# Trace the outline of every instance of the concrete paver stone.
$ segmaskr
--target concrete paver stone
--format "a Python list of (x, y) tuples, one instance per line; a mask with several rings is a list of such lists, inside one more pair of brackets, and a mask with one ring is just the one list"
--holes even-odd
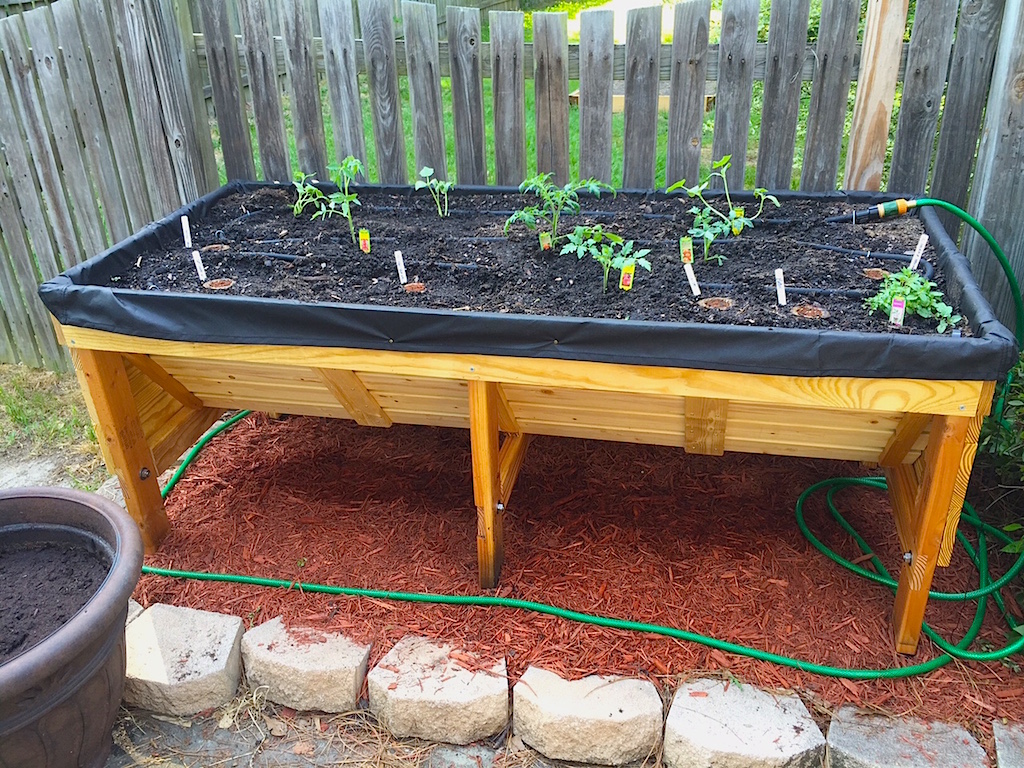
[(366, 672), (370, 646), (358, 644), (341, 634), (299, 628), (288, 630), (280, 616), (248, 631), (242, 636), (241, 651), (246, 676), (252, 687), (267, 686), (267, 700), (299, 710), (316, 710), (331, 713), (347, 712), (356, 708)]
[(909, 719), (895, 720), (887, 717), (860, 714), (855, 706), (841, 707), (834, 715), (829, 727), (827, 740), (831, 768), (968, 768), (987, 768), (990, 764), (984, 750), (968, 731), (960, 727), (938, 722), (927, 722)]
[(228, 703), (236, 694), (241, 672), (240, 643), (243, 620), (235, 616), (155, 603), (126, 627), (127, 671), (124, 699), (127, 704), (169, 715), (189, 715)]
[(993, 721), (996, 751), (996, 761), (999, 768), (1024, 768), (1024, 725), (1011, 723), (1005, 726), (1001, 721)]
[(513, 688), (513, 731), (527, 744), (548, 758), (605, 765), (620, 765), (641, 760), (654, 753), (660, 740), (663, 714), (662, 701), (653, 684), (648, 681), (621, 677), (590, 676), (578, 681), (567, 681), (550, 671), (530, 666)]
[(730, 684), (714, 679), (699, 679), (684, 684), (676, 691), (665, 725), (664, 763), (671, 768), (810, 768), (821, 766), (825, 752), (825, 739), (801, 701), (796, 695), (774, 695), (750, 685)]
[(453, 647), (420, 637), (406, 636), (395, 645), (367, 675), (370, 709), (381, 723), (396, 737), (408, 736), (454, 744), (466, 744), (484, 739), (501, 731), (508, 722), (508, 689), (506, 665), (503, 658), (488, 669), (468, 670), (452, 657)]
[(126, 619), (126, 625), (131, 623), (135, 619), (144, 611), (143, 607), (133, 599), (129, 598), (128, 603), (128, 609)]

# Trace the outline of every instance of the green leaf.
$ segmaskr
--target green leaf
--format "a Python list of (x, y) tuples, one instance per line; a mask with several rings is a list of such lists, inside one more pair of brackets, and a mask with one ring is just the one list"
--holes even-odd
[(722, 156), (719, 160), (712, 163), (712, 168), (717, 169), (725, 167), (729, 165), (731, 161), (731, 153), (726, 155)]
[(434, 169), (428, 166), (425, 166), (420, 170), (419, 175), (425, 178), (430, 178), (434, 173)]

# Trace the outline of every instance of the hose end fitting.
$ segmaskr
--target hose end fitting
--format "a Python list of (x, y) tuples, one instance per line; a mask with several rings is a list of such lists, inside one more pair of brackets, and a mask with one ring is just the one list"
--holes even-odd
[(913, 561), (913, 555), (910, 551), (903, 553), (903, 560), (907, 565), (911, 565)]

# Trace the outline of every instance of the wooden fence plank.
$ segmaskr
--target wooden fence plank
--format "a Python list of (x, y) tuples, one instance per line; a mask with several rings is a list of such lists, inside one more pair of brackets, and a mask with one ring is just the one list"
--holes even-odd
[(763, 102), (755, 184), (760, 187), (788, 190), (792, 183), (796, 136), (801, 94), (800, 77), (804, 61), (809, 18), (810, 0), (792, 0), (792, 2), (775, 2), (771, 5), (769, 28), (767, 67), (764, 80)]
[(708, 59), (710, 0), (685, 0), (676, 5), (674, 15), (668, 137), (666, 163), (666, 187), (684, 179), (694, 183), (698, 180), (701, 151)]
[[(989, 84), (1006, 0), (972, 0), (962, 5), (957, 28), (930, 193), (934, 197), (949, 201), (963, 208), (967, 206), (967, 197), (988, 89), (978, 84)], [(939, 211), (940, 219), (948, 231), (956, 236), (962, 224), (961, 220), (949, 212)]]
[(569, 146), (568, 123), (569, 104), (568, 97), (568, 56), (567, 13), (538, 12), (533, 15), (534, 35), (534, 71), (537, 173), (552, 173), (554, 184), (563, 185), (569, 183)]
[(611, 184), (613, 86), (612, 73), (614, 51), (614, 10), (587, 10), (580, 14), (580, 34), (579, 55), (582, 62), (579, 75), (579, 178), (584, 179), (593, 178)]
[(807, 120), (800, 188), (807, 191), (826, 191), (835, 189), (845, 124), (850, 86), (853, 76), (859, 17), (859, 4), (841, 0), (823, 0), (817, 45), (815, 49), (812, 93)]
[(238, 51), (228, 16), (228, 10), (224, 0), (197, 0), (206, 44), (207, 63), (227, 180), (239, 179), (252, 180), (256, 179), (249, 123), (246, 114), (238, 63)]
[(328, 179), (326, 145), (316, 66), (313, 53), (312, 28), (305, 0), (278, 0), (279, 19), (286, 56), (292, 125), (300, 170), (323, 180)]
[(861, 67), (851, 129), (844, 186), (848, 189), (880, 190), (898, 73), (901, 46), (908, 10), (908, 0), (870, 0), (861, 55)]
[(432, 168), (436, 179), (444, 180), (448, 179), (446, 147), (440, 86), (440, 65), (438, 56), (437, 13), (433, 4), (403, 0), (402, 4), (406, 45), (406, 57), (411, 111), (415, 161), (414, 176), (424, 167)]
[(286, 142), (282, 107), (278, 83), (274, 41), (270, 29), (266, 5), (263, 0), (239, 0), (240, 19), (242, 31), (242, 48), (245, 59), (263, 178), (270, 181), (287, 182), (292, 179), (291, 163)]
[(481, 22), (479, 8), (448, 6), (446, 13), (449, 48), (457, 181), (461, 185), (482, 185), (487, 183), (487, 158), (483, 100), (482, 64), (481, 59)]
[[(1007, 1), (1001, 28), (970, 202), (970, 212), (982, 222), (1003, 249), (1020, 282), (1024, 277), (1024, 228), (1020, 224), (1020, 212), (1024, 207), (1024, 80), (1024, 5)], [(963, 250), (971, 261), (973, 271), (997, 314), (1010, 328), (1014, 327), (1012, 303), (1004, 275), (988, 246), (972, 229), (964, 237)]]
[(130, 229), (136, 232), (155, 218), (157, 213), (151, 200), (146, 177), (140, 160), (135, 131), (129, 113), (124, 83), (121, 78), (119, 59), (115, 54), (115, 45), (107, 3), (84, 0), (74, 6), (84, 42), (88, 41), (87, 52), (95, 80), (98, 102), (114, 161), (116, 173), (121, 187)]
[(362, 108), (357, 75), (357, 47), (355, 41), (353, 14), (351, 0), (318, 0), (320, 24), (323, 35), (324, 59), (330, 101), (336, 163), (340, 164), (345, 157), (353, 156), (366, 165), (366, 150)]
[[(164, 132), (159, 101), (155, 96), (156, 88), (148, 48), (146, 25), (134, 0), (109, 0), (109, 8), (114, 21), (120, 63), (123, 69), (133, 125), (136, 132), (143, 173), (150, 193), (153, 219), (163, 216), (179, 207), (181, 202)], [(82, 6), (89, 0), (82, 0)]]
[(190, 85), (204, 81), (199, 66), (192, 11), (194, 0), (164, 0), (169, 3), (162, 7), (162, 18), (169, 31), (168, 38), (180, 41), (172, 51), (174, 61), (184, 74), (183, 88), (191, 100), (191, 115), (195, 129), (195, 140), (198, 150), (205, 188), (210, 192), (220, 185), (218, 168), (212, 141), (211, 116), (204, 96), (200, 89)]
[(501, 186), (518, 186), (526, 177), (525, 140), (525, 92), (524, 71), (525, 67), (524, 14), (517, 11), (502, 11), (489, 13), (489, 23), (491, 36), (490, 55), (493, 106), (496, 185)]
[(650, 189), (655, 186), (655, 158), (657, 146), (657, 134), (662, 6), (631, 9), (627, 14), (626, 69), (624, 111), (623, 188)]
[[(725, 0), (722, 13), (722, 29), (718, 60), (718, 83), (712, 155), (714, 161), (726, 155), (732, 155), (732, 163), (726, 175), (729, 185), (737, 190), (743, 188), (751, 109), (754, 68), (754, 52), (757, 32), (759, 0)], [(711, 186), (720, 187), (722, 182), (716, 178)]]
[(31, 59), (44, 109), (48, 119), (49, 129), (60, 165), (61, 180), (72, 207), (72, 215), (82, 250), (64, 253), (65, 259), (71, 259), (73, 263), (101, 252), (108, 241), (102, 219), (83, 158), (75, 121), (65, 88), (64, 76), (61, 69), (57, 46), (52, 37), (49, 8), (44, 6), (22, 14), (31, 52)]
[(925, 191), (932, 158), (941, 103), (946, 84), (946, 78), (959, 0), (918, 0), (908, 56), (887, 190), (918, 196)]
[[(80, 245), (77, 240), (72, 216), (66, 199), (62, 177), (52, 152), (46, 125), (45, 114), (33, 81), (33, 66), (25, 40), (20, 17), (9, 17), (0, 26), (0, 39), (16, 110), (9, 117), (20, 123), (9, 122), (10, 130), (4, 129), (4, 135), (17, 136), (19, 123), (26, 136), (28, 153), (35, 170), (43, 204), (53, 230), (57, 258), (56, 265), (40, 264), (44, 271), (50, 276), (77, 262), (80, 257)], [(33, 184), (28, 175), (16, 180), (16, 189), (30, 189)]]
[(90, 72), (88, 56), (81, 34), (73, 2), (57, 2), (50, 6), (58, 44), (62, 52), (70, 99), (73, 104), (82, 136), (91, 176), (96, 186), (112, 241), (120, 241), (132, 233), (118, 175), (100, 105)]
[(398, 81), (393, 10), (390, 0), (358, 0), (361, 27), (378, 167), (379, 181), (386, 184), (407, 184), (409, 180)]

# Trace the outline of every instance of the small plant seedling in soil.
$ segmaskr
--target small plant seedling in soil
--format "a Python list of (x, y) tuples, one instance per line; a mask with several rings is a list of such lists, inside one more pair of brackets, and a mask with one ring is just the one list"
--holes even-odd
[(543, 224), (550, 230), (552, 242), (558, 240), (558, 227), (559, 219), (562, 214), (574, 214), (580, 212), (579, 192), (584, 191), (599, 197), (602, 191), (610, 191), (614, 196), (615, 190), (610, 185), (591, 179), (567, 184), (561, 187), (551, 182), (552, 173), (544, 173), (525, 180), (520, 187), (521, 192), (535, 194), (540, 200), (540, 204), (526, 207), (514, 212), (506, 221), (504, 229), (506, 233), (513, 224), (520, 223), (535, 231)]
[(591, 226), (576, 226), (572, 232), (566, 236), (567, 242), (561, 249), (560, 254), (572, 253), (581, 259), (588, 255), (598, 259), (601, 251), (601, 246), (606, 242), (619, 245), (623, 243), (623, 238), (616, 234), (604, 231), (602, 225), (598, 224)]
[(603, 292), (607, 292), (609, 273), (612, 268), (620, 271), (629, 265), (638, 265), (651, 272), (651, 264), (645, 257), (650, 253), (650, 249), (643, 248), (634, 252), (634, 241), (630, 240), (624, 242), (618, 236), (605, 233), (604, 240), (611, 240), (593, 248), (588, 248), (582, 253), (578, 253), (578, 259), (589, 253), (600, 264), (603, 270)]
[(960, 314), (954, 315), (951, 307), (942, 301), (944, 296), (935, 283), (926, 279), (923, 275), (905, 267), (898, 272), (892, 273), (885, 278), (879, 292), (865, 300), (865, 307), (872, 313), (879, 311), (889, 312), (896, 297), (902, 297), (905, 301), (905, 312), (927, 319), (938, 319), (937, 332), (944, 333), (946, 329), (956, 325), (961, 319)]
[[(754, 188), (753, 193), (758, 203), (757, 211), (751, 216), (747, 216), (744, 208), (733, 204), (726, 177), (726, 172), (731, 164), (731, 155), (726, 155), (712, 164), (712, 171), (704, 181), (692, 187), (687, 187), (684, 179), (670, 186), (666, 191), (670, 193), (680, 189), (685, 190), (689, 197), (699, 199), (703, 207), (694, 206), (689, 210), (694, 216), (693, 226), (688, 230), (689, 234), (702, 239), (704, 246), (704, 261), (715, 259), (720, 266), (726, 257), (720, 254), (712, 254), (710, 250), (712, 243), (720, 237), (726, 237), (730, 234), (739, 235), (744, 229), (754, 227), (754, 222), (763, 212), (766, 202), (771, 202), (777, 207), (781, 206), (778, 199), (763, 188)], [(716, 177), (722, 180), (727, 213), (723, 213), (711, 205), (702, 194), (708, 189), (711, 179)]]
[(425, 165), (418, 173), (422, 179), (415, 182), (415, 189), (419, 190), (425, 188), (429, 191), (434, 201), (439, 217), (444, 218), (449, 215), (448, 193), (453, 185), (451, 181), (442, 181), (434, 177), (434, 169)]
[(293, 206), (294, 215), (299, 216), (310, 205), (315, 206), (316, 210), (312, 215), (311, 219), (325, 218), (340, 214), (348, 221), (352, 243), (357, 241), (352, 213), (352, 205), (360, 205), (356, 192), (350, 192), (350, 185), (358, 175), (364, 174), (364, 168), (360, 160), (352, 156), (348, 156), (338, 165), (329, 166), (331, 179), (340, 190), (327, 195), (315, 185), (315, 179), (309, 175), (299, 174), (294, 184), (299, 196)]

